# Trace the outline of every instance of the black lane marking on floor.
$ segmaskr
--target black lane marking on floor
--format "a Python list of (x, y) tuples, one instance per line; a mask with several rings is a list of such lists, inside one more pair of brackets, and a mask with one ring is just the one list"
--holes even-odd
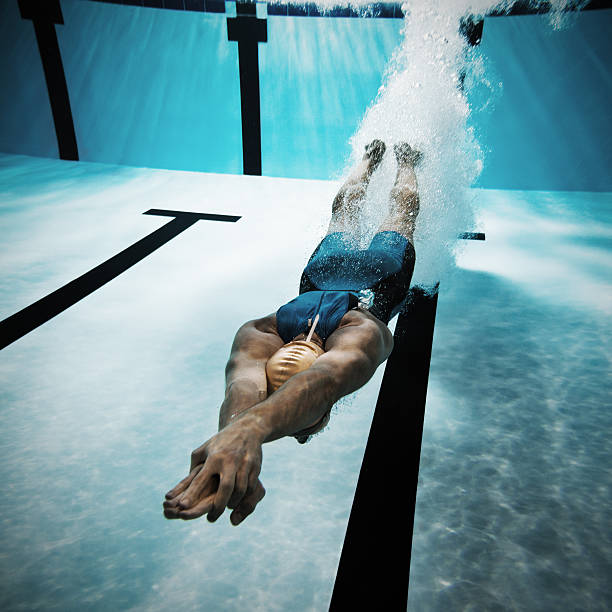
[(459, 235), (459, 239), (477, 240), (484, 241), (485, 239), (485, 234), (480, 232), (464, 232)]
[(478, 19), (473, 17), (471, 14), (460, 19), (459, 31), (466, 39), (470, 46), (475, 46), (481, 43), (483, 32), (484, 22), (483, 18)]
[(59, 0), (18, 0), (21, 17), (27, 20), (32, 20), (45, 76), (58, 144), (59, 157), (64, 160), (78, 161), (79, 157), (76, 138), (67, 85), (55, 28), (55, 24), (64, 24)]
[(242, 217), (236, 216), (151, 209), (143, 214), (170, 216), (175, 216), (173, 220), (166, 224), (98, 266), (43, 298), (0, 322), (0, 350), (27, 334), (101, 287), (131, 267), (200, 220), (235, 222)]
[(236, 3), (237, 17), (227, 19), (228, 41), (238, 41), (241, 106), (243, 157), (243, 173), (247, 175), (262, 175), (261, 142), (260, 101), (258, 51), (258, 43), (267, 41), (267, 20), (256, 18), (256, 8), (255, 3)]
[[(439, 285), (428, 291), (418, 286), (411, 289), (406, 306), (398, 318), (394, 336), (394, 349), (386, 365), (354, 497), (329, 610), (342, 611), (351, 606), (360, 609), (377, 609), (382, 594), (386, 610), (405, 612), (407, 604), (411, 549), (425, 408)], [(483, 232), (462, 232), (459, 239), (486, 240)]]
[(405, 611), (407, 604), (410, 559), (424, 413), (438, 294), (436, 286), (432, 294), (418, 287), (411, 289), (410, 300), (398, 320), (394, 336), (394, 348), (386, 366), (358, 480), (329, 609), (334, 612), (350, 609), (378, 609), (384, 600), (384, 610)]

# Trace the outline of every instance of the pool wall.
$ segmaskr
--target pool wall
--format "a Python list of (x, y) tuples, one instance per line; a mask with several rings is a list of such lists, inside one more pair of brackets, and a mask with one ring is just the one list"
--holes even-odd
[[(228, 13), (199, 13), (73, 0), (61, 0), (64, 24), (56, 27), (69, 92), (80, 159), (137, 166), (228, 173), (242, 173), (241, 117), (237, 43), (228, 40), (226, 23), (234, 3), (227, 3)], [(612, 119), (608, 109), (612, 83), (606, 62), (611, 50), (608, 37), (612, 10), (582, 12), (566, 30), (553, 31), (544, 15), (486, 18), (483, 38), (478, 52), (487, 58), (489, 87), (478, 86), (471, 89), (472, 123), (487, 154), (484, 170), (475, 186), (489, 188), (604, 191), (612, 189)], [(350, 151), (349, 140), (383, 80), (384, 69), (401, 37), (402, 19), (368, 19), (267, 16), (267, 43), (259, 43), (263, 175), (327, 180), (341, 174)], [(57, 142), (32, 21), (21, 19), (16, 1), (2, 3), (0, 81), (3, 85), (0, 120), (0, 151), (57, 158)]]
[[(237, 49), (227, 38), (226, 16), (72, 1), (61, 2), (66, 25), (56, 26), (70, 93), (82, 162), (60, 161), (45, 83), (31, 23), (20, 19), (15, 3), (2, 3), (3, 88), (0, 151), (1, 309), (7, 317), (168, 223), (166, 218), (140, 214), (151, 207), (242, 215), (236, 224), (200, 221), (106, 285), (0, 352), (2, 482), (1, 565), (3, 608), (132, 609), (322, 610), (327, 609), (383, 368), (368, 385), (336, 407), (329, 427), (304, 448), (288, 438), (266, 446), (263, 479), (269, 493), (252, 517), (236, 531), (224, 517), (216, 524), (167, 522), (161, 514), (161, 496), (185, 471), (190, 451), (213, 433), (223, 392), (223, 367), (234, 331), (244, 320), (270, 312), (295, 294), (299, 272), (324, 231), (337, 182), (328, 180), (338, 175), (349, 152), (348, 140), (381, 81), (385, 64), (400, 36), (401, 20), (268, 17), (268, 43), (260, 45), (263, 177), (243, 177)], [(610, 435), (611, 193), (594, 193), (610, 188), (610, 74), (600, 59), (607, 57), (610, 10), (578, 16), (571, 30), (552, 32), (544, 17), (487, 18), (480, 53), (486, 54), (494, 96), (487, 108), (487, 87), (470, 89), (473, 124), (490, 155), (477, 185), (504, 189), (472, 189), (479, 225), (488, 240), (466, 244), (452, 276), (440, 286), (424, 428), (410, 578), (409, 610), (607, 609), (610, 601)], [(372, 521), (405, 522), (407, 510), (389, 494)], [(415, 410), (409, 388), (398, 409)]]

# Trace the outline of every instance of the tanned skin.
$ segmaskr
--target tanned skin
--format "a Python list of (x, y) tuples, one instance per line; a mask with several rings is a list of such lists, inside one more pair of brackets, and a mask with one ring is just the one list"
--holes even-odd
[[(232, 510), (230, 521), (236, 526), (252, 513), (266, 493), (259, 479), (261, 469), (263, 444), (294, 434), (319, 422), (339, 399), (362, 387), (391, 353), (394, 339), (386, 325), (365, 310), (357, 309), (346, 313), (335, 331), (323, 343), (316, 333), (311, 338), (326, 350), (310, 367), (290, 378), (272, 395), (267, 394), (266, 362), (284, 343), (277, 330), (275, 314), (246, 323), (237, 332), (226, 369), (226, 393), (220, 411), (218, 432), (191, 454), (190, 474), (165, 495), (164, 513), (167, 518), (193, 519), (206, 515), (210, 522), (216, 521), (227, 507)], [(415, 158), (407, 144), (395, 147), (398, 169), (395, 185), (391, 192), (389, 215), (380, 229), (392, 229), (411, 239), (419, 203), (413, 166)], [(372, 173), (381, 161), (385, 148), (381, 141), (373, 141), (366, 149), (364, 159), (341, 189), (334, 202), (329, 232), (342, 231), (354, 222)], [(305, 338), (302, 333), (296, 340)]]

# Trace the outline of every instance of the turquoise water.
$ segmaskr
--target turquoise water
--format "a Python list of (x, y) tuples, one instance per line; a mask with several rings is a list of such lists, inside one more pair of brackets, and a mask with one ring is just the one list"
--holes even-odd
[[(189, 453), (214, 431), (223, 394), (223, 369), (234, 330), (246, 319), (270, 312), (294, 295), (299, 271), (320, 235), (337, 183), (149, 170), (4, 155), (0, 157), (2, 192), (1, 310), (5, 317), (96, 265), (167, 221), (140, 214), (171, 199), (177, 209), (243, 214), (237, 225), (200, 222), (112, 282), (2, 351), (1, 477), (3, 484), (0, 567), (4, 609), (188, 609), (322, 610), (327, 608), (382, 371), (367, 386), (337, 406), (328, 429), (303, 447), (288, 438), (265, 446), (261, 479), (268, 492), (255, 513), (235, 529), (224, 515), (216, 524), (167, 522), (161, 515), (161, 496), (187, 468)], [(610, 262), (611, 194), (474, 190), (487, 242), (467, 244), (454, 275), (441, 286), (426, 413), (411, 568), (409, 610), (478, 609), (572, 609), (605, 610), (610, 599), (608, 578), (612, 548), (608, 532), (612, 476), (607, 459), (610, 442)], [(391, 504), (377, 520), (401, 520), (401, 510)]]
[[(107, 285), (1, 352), (0, 479), (3, 484), (0, 563), (1, 601), (5, 609), (129, 610), (327, 610), (382, 370), (363, 389), (338, 405), (328, 428), (304, 447), (284, 439), (265, 446), (262, 477), (268, 493), (254, 514), (234, 529), (224, 515), (216, 524), (166, 522), (161, 513), (162, 494), (185, 472), (190, 452), (214, 432), (223, 391), (223, 368), (234, 331), (245, 320), (271, 312), (295, 294), (301, 268), (324, 232), (338, 177), (351, 153), (349, 140), (381, 83), (384, 66), (400, 39), (400, 21), (269, 18), (269, 44), (260, 48), (264, 177), (238, 177), (242, 165), (236, 48), (226, 40), (224, 17), (63, 1), (65, 25), (58, 28), (83, 163), (59, 162), (40, 64), (30, 24), (22, 25), (11, 2), (2, 4), (3, 112), (0, 121), (0, 307), (2, 319), (87, 271), (168, 221), (140, 214), (151, 207), (243, 215), (236, 225), (201, 221)], [(488, 19), (482, 45), (495, 93), (492, 106), (471, 117), (487, 155), (484, 171), (470, 192), (477, 230), (486, 232), (486, 243), (467, 242), (440, 289), (422, 451), (410, 579), (409, 610), (607, 610), (612, 600), (608, 577), (612, 572), (609, 447), (611, 443), (610, 388), (612, 197), (610, 191), (610, 75), (602, 61), (609, 11), (581, 15), (571, 29), (554, 33), (540, 17)], [(390, 504), (377, 520), (401, 520), (401, 510)], [(482, 91), (472, 92), (474, 108), (484, 105)]]
[(612, 564), (612, 549), (609, 530), (612, 475), (607, 457), (612, 427), (610, 416), (611, 294), (610, 278), (611, 194), (486, 190), (478, 193), (487, 240), (478, 253), (474, 247), (460, 259), (460, 272), (451, 285), (441, 289), (431, 367), (432, 385), (429, 390), (421, 456), (409, 598), (409, 610), (556, 610), (560, 609), (607, 610), (612, 596), (607, 578)]
[[(56, 26), (69, 89), (81, 160), (173, 169), (233, 173), (242, 171), (237, 43), (227, 41), (226, 15), (147, 9), (85, 1), (63, 0), (64, 26)], [(483, 188), (612, 191), (612, 120), (608, 109), (612, 86), (607, 59), (611, 51), (608, 34), (612, 10), (584, 12), (566, 30), (552, 31), (546, 16), (487, 18), (481, 48), (487, 59), (487, 77), (495, 94), (491, 102), (488, 87), (475, 88), (470, 94), (474, 108), (489, 107), (475, 113), (473, 123), (488, 157), (477, 185)], [(263, 173), (269, 176), (324, 179), (338, 176), (351, 152), (349, 141), (382, 82), (384, 68), (401, 39), (402, 19), (367, 19), (268, 17), (268, 43), (259, 45), (260, 64)], [(0, 35), (4, 51), (0, 68), (3, 87), (0, 120), (0, 151), (57, 157), (57, 147), (42, 69), (31, 22), (21, 21), (16, 2), (3, 2)]]

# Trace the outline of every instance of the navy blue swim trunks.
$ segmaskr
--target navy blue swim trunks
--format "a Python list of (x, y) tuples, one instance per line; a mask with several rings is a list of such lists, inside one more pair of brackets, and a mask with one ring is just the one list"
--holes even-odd
[[(302, 333), (307, 333), (317, 313), (320, 317), (315, 331), (323, 341), (334, 332), (346, 312), (357, 307), (365, 292), (372, 294), (372, 301), (367, 310), (386, 324), (401, 307), (408, 293), (415, 263), (415, 251), (410, 241), (396, 232), (380, 232), (375, 235), (368, 249), (355, 249), (344, 233), (338, 232), (327, 235), (315, 250), (303, 272), (300, 284), (300, 295), (277, 310), (276, 321), (278, 333), (286, 343)], [(329, 411), (314, 425), (293, 435), (299, 442), (304, 444), (312, 435), (322, 429), (329, 420)]]
[(373, 294), (373, 301), (368, 311), (386, 324), (400, 309), (408, 293), (415, 263), (415, 251), (411, 242), (405, 237), (393, 230), (376, 233), (367, 249), (354, 248), (345, 232), (337, 232), (327, 235), (316, 248), (302, 274), (300, 285), (300, 295), (312, 291), (344, 291), (359, 293), (369, 289)]
[(277, 331), (283, 340), (288, 343), (300, 334), (308, 332), (317, 315), (320, 316), (315, 330), (323, 342), (336, 330), (343, 316), (358, 305), (358, 297), (352, 293), (345, 291), (321, 291), (316, 290), (303, 293), (278, 309), (276, 315)]

